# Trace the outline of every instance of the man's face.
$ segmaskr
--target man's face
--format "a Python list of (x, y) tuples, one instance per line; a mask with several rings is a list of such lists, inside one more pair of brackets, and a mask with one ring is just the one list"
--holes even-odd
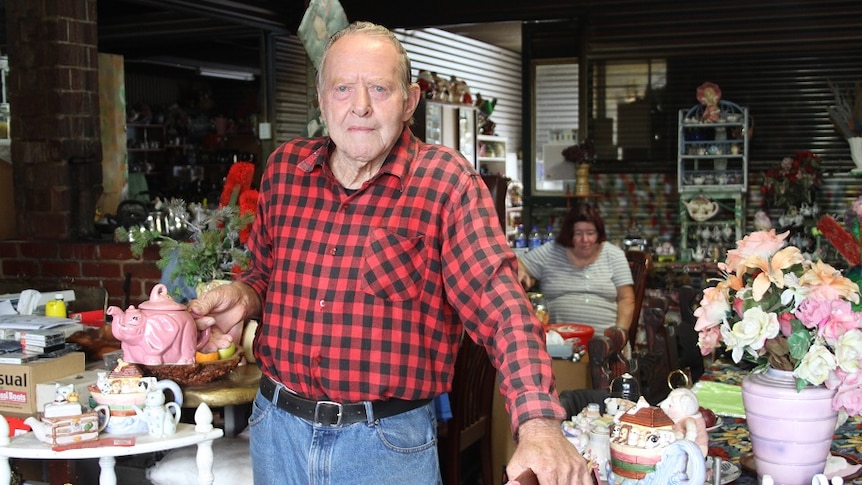
[(323, 68), (324, 79), (318, 95), (323, 119), (326, 123), (331, 137), (337, 146), (337, 155), (353, 162), (368, 163), (385, 158), (400, 135), (405, 122), (411, 118), (419, 99), (418, 85), (410, 85), (408, 100), (404, 99), (401, 87), (402, 77), (398, 70), (398, 58), (395, 46), (387, 39), (358, 33), (345, 36), (332, 45)]

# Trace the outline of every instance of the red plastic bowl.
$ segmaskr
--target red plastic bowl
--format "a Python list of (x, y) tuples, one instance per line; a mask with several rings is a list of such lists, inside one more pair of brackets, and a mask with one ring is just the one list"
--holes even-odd
[(562, 336), (566, 340), (577, 338), (581, 344), (586, 344), (592, 337), (594, 335), (595, 329), (589, 325), (574, 323), (558, 323), (550, 325), (550, 330), (554, 330)]

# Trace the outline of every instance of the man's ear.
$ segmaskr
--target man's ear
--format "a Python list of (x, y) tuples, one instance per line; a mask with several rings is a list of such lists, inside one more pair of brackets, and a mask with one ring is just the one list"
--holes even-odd
[(403, 116), (402, 117), (405, 122), (411, 119), (416, 109), (421, 98), (421, 91), (419, 85), (416, 83), (411, 83), (408, 88), (407, 98), (405, 101)]

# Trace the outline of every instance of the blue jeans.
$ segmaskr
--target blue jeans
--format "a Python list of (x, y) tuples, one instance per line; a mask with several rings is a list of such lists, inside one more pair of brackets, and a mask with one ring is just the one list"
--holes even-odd
[[(436, 420), (433, 402), (419, 408), (388, 418), (339, 426), (317, 425), (280, 409), (257, 393), (249, 423), (251, 436), (250, 445), (255, 485), (378, 485), (389, 484), (412, 485), (440, 485), (442, 481), (439, 468), (436, 444)], [(286, 392), (282, 386), (277, 391)]]

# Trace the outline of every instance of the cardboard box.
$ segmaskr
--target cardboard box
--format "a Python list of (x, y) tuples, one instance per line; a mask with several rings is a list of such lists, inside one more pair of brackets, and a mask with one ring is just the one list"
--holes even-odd
[(0, 364), (0, 413), (36, 414), (37, 410), (37, 400), (36, 389), (38, 384), (43, 382), (77, 373), (83, 372), (85, 367), (85, 355), (81, 352), (73, 352), (60, 357), (49, 359), (41, 359), (23, 364)]
[(36, 408), (38, 412), (44, 412), (44, 408), (45, 404), (53, 402), (55, 398), (56, 384), (65, 385), (74, 384), (75, 390), (79, 396), (79, 402), (85, 406), (89, 406), (90, 396), (90, 392), (88, 386), (96, 384), (100, 372), (107, 372), (102, 368), (96, 368), (73, 374), (47, 380), (36, 385)]

